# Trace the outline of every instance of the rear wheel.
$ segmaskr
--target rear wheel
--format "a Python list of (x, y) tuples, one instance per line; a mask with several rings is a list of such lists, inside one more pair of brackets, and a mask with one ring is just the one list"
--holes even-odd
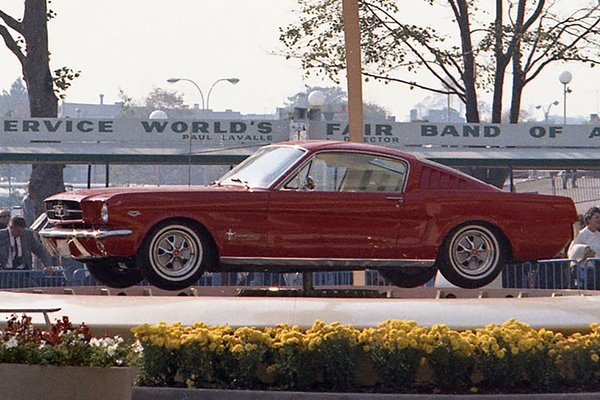
[(215, 261), (215, 253), (213, 244), (208, 235), (196, 226), (187, 222), (167, 221), (153, 228), (145, 239), (136, 257), (136, 262), (145, 278), (152, 284), (162, 289), (169, 290), (178, 290), (186, 288), (197, 282), (203, 273)]
[(112, 288), (125, 288), (133, 286), (140, 282), (143, 278), (143, 277), (139, 270), (134, 266), (132, 262), (119, 262), (110, 258), (105, 260), (97, 260), (85, 262), (86, 267), (94, 279)]
[(379, 274), (385, 278), (394, 285), (403, 288), (412, 288), (421, 286), (430, 281), (435, 275), (438, 269), (434, 268), (426, 268), (406, 267), (406, 268), (378, 270)]
[(501, 234), (496, 230), (480, 224), (467, 224), (456, 228), (450, 232), (442, 247), (439, 259), (439, 269), (443, 276), (451, 283), (463, 288), (477, 288), (491, 283), (499, 274), (504, 266), (507, 256), (507, 246)]

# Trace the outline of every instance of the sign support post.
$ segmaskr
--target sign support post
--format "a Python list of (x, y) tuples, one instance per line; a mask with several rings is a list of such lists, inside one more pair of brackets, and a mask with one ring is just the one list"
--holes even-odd
[(358, 0), (343, 0), (343, 16), (347, 72), (348, 102), (349, 128), (349, 137), (351, 142), (363, 143), (363, 113), (362, 90), (361, 55), (359, 13), (359, 9)]
[[(360, 143), (364, 142), (363, 125), (362, 81), (361, 64), (359, 9), (358, 0), (343, 0), (343, 16), (347, 70), (349, 137), (350, 141)], [(365, 283), (365, 271), (355, 271), (353, 274), (353, 281), (354, 285), (363, 286)]]

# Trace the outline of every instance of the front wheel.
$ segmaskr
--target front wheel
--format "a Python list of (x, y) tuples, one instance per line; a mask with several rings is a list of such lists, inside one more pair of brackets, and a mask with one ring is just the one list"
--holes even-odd
[(190, 223), (174, 221), (167, 221), (153, 228), (146, 237), (136, 256), (136, 262), (145, 278), (152, 284), (162, 289), (169, 290), (179, 290), (189, 287), (199, 280), (204, 271), (214, 259), (214, 248), (207, 234)]
[(138, 269), (130, 262), (120, 262), (109, 259), (101, 260), (86, 261), (85, 265), (88, 270), (94, 279), (112, 288), (125, 288), (133, 286), (142, 281), (143, 277)]
[(498, 231), (479, 224), (467, 224), (453, 229), (444, 242), (439, 257), (439, 268), (441, 273), (450, 283), (463, 288), (476, 288), (484, 286), (492, 282), (499, 274), (504, 266), (507, 255), (507, 245)]

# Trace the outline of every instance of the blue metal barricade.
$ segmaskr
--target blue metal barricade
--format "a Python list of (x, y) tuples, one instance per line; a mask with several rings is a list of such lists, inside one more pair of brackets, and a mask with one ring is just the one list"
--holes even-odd
[(352, 285), (353, 281), (352, 271), (340, 271), (338, 272), (325, 272), (313, 273), (313, 286), (343, 286)]
[(30, 271), (26, 270), (0, 270), (0, 288), (6, 289), (7, 288), (18, 288), (29, 287), (33, 286), (31, 280), (31, 275)]
[(540, 289), (562, 289), (577, 288), (577, 271), (578, 265), (574, 260), (568, 259), (553, 259), (549, 260), (538, 260), (534, 273), (533, 288)]
[(40, 287), (63, 286), (65, 285), (65, 278), (62, 269), (53, 269), (52, 271), (38, 270), (0, 270), (0, 288), (6, 289), (15, 288)]
[(589, 258), (579, 264), (577, 268), (577, 280), (579, 288), (587, 290), (600, 290), (600, 258)]
[(61, 268), (54, 268), (49, 271), (39, 270), (31, 271), (31, 279), (35, 287), (61, 287), (66, 285), (66, 280), (64, 272)]
[(506, 264), (502, 272), (502, 288), (532, 288), (534, 284), (534, 268), (532, 262), (527, 262), (523, 263), (514, 263)]
[(77, 270), (73, 271), (72, 278), (68, 281), (69, 286), (96, 286), (98, 283), (91, 275), (85, 267), (76, 269)]
[[(592, 258), (579, 263), (569, 259), (562, 259), (540, 260), (536, 262), (515, 263), (507, 264), (502, 273), (502, 287), (508, 288), (600, 290), (600, 258)], [(75, 270), (70, 278), (66, 277), (62, 269), (56, 268), (51, 271), (39, 270), (0, 270), (0, 289), (42, 287), (81, 286), (103, 286), (88, 273), (87, 268), (83, 267)], [(241, 286), (284, 287), (294, 280), (286, 282), (286, 274), (270, 272), (230, 273), (213, 273), (205, 273), (195, 285), (202, 286)], [(313, 272), (313, 286), (349, 286), (353, 284), (353, 271), (337, 271), (335, 272)], [(388, 286), (392, 285), (375, 270), (366, 270), (365, 275), (366, 286)], [(148, 282), (144, 280), (138, 285), (149, 286)], [(301, 285), (301, 274), (300, 280), (292, 285)], [(433, 286), (431, 282), (424, 286)]]
[(381, 276), (377, 270), (366, 270), (365, 273), (365, 281), (367, 286), (389, 286), (391, 285), (386, 279)]

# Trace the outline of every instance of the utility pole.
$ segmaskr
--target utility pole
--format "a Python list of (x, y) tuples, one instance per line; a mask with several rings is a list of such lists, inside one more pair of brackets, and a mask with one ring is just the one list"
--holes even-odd
[(360, 36), (359, 11), (358, 0), (343, 0), (343, 16), (345, 43), (347, 71), (349, 134), (350, 142), (364, 142), (362, 87), (361, 56)]

